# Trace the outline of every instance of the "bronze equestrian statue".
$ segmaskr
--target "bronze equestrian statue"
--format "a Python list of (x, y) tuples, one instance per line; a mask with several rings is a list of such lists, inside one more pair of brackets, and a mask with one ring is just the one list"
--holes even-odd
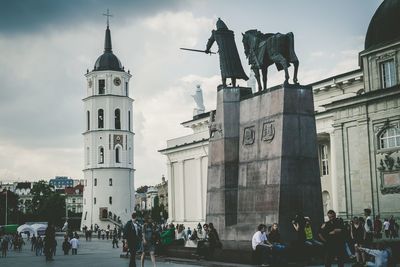
[(205, 52), (208, 54), (211, 53), (210, 50), (214, 42), (218, 43), (219, 52), (220, 66), (223, 86), (226, 87), (226, 79), (230, 78), (232, 82), (232, 86), (235, 87), (236, 85), (236, 79), (249, 80), (243, 69), (238, 52), (235, 42), (234, 38), (234, 34), (232, 30), (229, 30), (225, 23), (219, 18), (216, 24), (217, 30), (213, 30), (211, 35), (207, 43)]
[[(264, 34), (257, 30), (247, 30), (243, 36), (242, 42), (244, 46), (245, 54), (254, 73), (258, 84), (258, 90), (260, 91), (267, 88), (267, 70), (269, 66), (275, 63), (278, 71), (284, 69), (285, 73), (285, 84), (288, 84), (289, 77), (288, 68), (291, 62), (294, 66), (293, 82), (298, 85), (297, 75), (299, 62), (294, 50), (294, 37), (292, 32), (285, 34), (278, 33), (274, 34), (270, 33)], [(259, 69), (261, 69), (263, 77), (263, 87), (261, 83)]]

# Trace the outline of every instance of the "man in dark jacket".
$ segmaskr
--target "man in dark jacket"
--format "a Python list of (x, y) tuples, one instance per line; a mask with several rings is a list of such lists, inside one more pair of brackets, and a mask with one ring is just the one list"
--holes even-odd
[(236, 79), (240, 79), (249, 80), (243, 69), (235, 42), (234, 35), (233, 31), (229, 30), (225, 23), (219, 18), (216, 24), (218, 30), (213, 30), (211, 35), (206, 45), (205, 53), (210, 53), (210, 50), (214, 42), (217, 42), (218, 46), (218, 50), (220, 61), (220, 66), (223, 86), (226, 87), (226, 79), (231, 78), (233, 87), (237, 86), (236, 85)]
[(129, 246), (128, 247), (130, 254), (130, 260), (129, 267), (136, 267), (135, 256), (136, 258), (136, 250), (137, 246), (140, 242), (139, 227), (136, 221), (136, 212), (132, 212), (132, 219), (126, 223), (125, 228), (124, 226), (123, 237), (125, 246)]

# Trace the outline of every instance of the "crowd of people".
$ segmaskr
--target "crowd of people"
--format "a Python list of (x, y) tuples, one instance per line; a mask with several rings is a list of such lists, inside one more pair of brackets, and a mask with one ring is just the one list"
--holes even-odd
[(156, 266), (155, 255), (163, 254), (166, 248), (170, 246), (182, 246), (197, 247), (197, 257), (210, 258), (213, 256), (215, 249), (223, 247), (218, 234), (212, 223), (202, 225), (199, 223), (196, 229), (191, 230), (189, 226), (187, 230), (183, 224), (174, 225), (173, 223), (159, 224), (153, 223), (150, 217), (146, 218), (144, 223), (140, 224), (137, 220), (135, 211), (132, 215), (132, 219), (125, 225), (123, 233), (123, 251), (130, 255), (130, 267), (136, 267), (135, 257), (137, 253), (141, 254), (141, 266), (143, 267), (146, 253), (150, 254), (150, 258), (154, 267)]
[[(388, 266), (392, 253), (385, 242), (372, 242), (383, 238), (390, 239), (398, 237), (399, 227), (394, 217), (386, 218), (382, 221), (378, 215), (372, 218), (370, 209), (365, 209), (364, 216), (355, 217), (347, 222), (337, 217), (335, 212), (331, 210), (327, 213), (328, 220), (317, 229), (313, 229), (311, 218), (298, 214), (291, 222), (297, 237), (296, 241), (289, 244), (282, 240), (278, 224), (274, 223), (268, 226), (264, 224), (259, 225), (251, 240), (254, 258), (257, 263), (283, 266), (290, 260), (311, 262), (315, 255), (324, 255), (325, 266), (331, 266), (333, 261), (337, 260), (339, 266), (343, 266), (346, 259), (354, 261), (354, 266)], [(106, 229), (100, 229), (98, 225), (89, 227), (84, 226), (82, 230), (87, 241), (91, 241), (94, 232), (99, 240), (110, 240), (113, 248), (119, 248), (119, 243), (122, 239), (122, 251), (131, 257), (130, 267), (137, 266), (134, 259), (138, 253), (141, 257), (141, 266), (144, 267), (145, 255), (149, 253), (152, 264), (156, 266), (155, 256), (163, 254), (169, 246), (181, 246), (197, 248), (195, 256), (199, 258), (212, 259), (216, 249), (223, 247), (213, 223), (199, 224), (192, 229), (181, 224), (175, 225), (171, 223), (160, 224), (154, 223), (149, 216), (140, 224), (136, 219), (136, 213), (132, 213), (132, 218), (124, 227), (108, 225)], [(43, 236), (28, 236), (27, 240), (30, 244), (30, 250), (37, 256), (45, 255), (46, 261), (52, 261), (56, 253), (57, 244), (54, 227), (50, 224)], [(7, 252), (12, 249), (21, 250), (25, 242), (21, 234), (7, 234), (0, 237), (1, 257), (7, 257)], [(69, 255), (70, 250), (72, 255), (77, 255), (80, 242), (78, 232), (67, 232), (61, 245), (64, 255)]]
[(0, 236), (0, 240), (1, 256), (2, 258), (7, 257), (7, 252), (10, 250), (21, 251), (22, 248), (25, 243), (23, 239), (20, 235), (16, 234), (6, 234), (2, 236)]
[(260, 224), (252, 239), (252, 247), (255, 257), (255, 261), (261, 264), (270, 264), (278, 266), (284, 265), (286, 259), (291, 258), (297, 260), (309, 262), (313, 256), (323, 253), (324, 257), (325, 266), (331, 266), (335, 258), (339, 266), (343, 266), (346, 259), (354, 261), (353, 266), (387, 266), (390, 261), (392, 254), (391, 250), (384, 241), (374, 242), (382, 238), (383, 234), (388, 238), (393, 238), (398, 237), (398, 226), (393, 216), (388, 220), (380, 221), (380, 217), (376, 216), (374, 220), (371, 217), (371, 209), (364, 209), (364, 217), (355, 217), (348, 222), (344, 222), (341, 218), (336, 217), (336, 213), (332, 210), (327, 212), (328, 221), (324, 222), (317, 231), (317, 235), (314, 235), (311, 225), (311, 219), (300, 214), (297, 215), (292, 222), (293, 228), (297, 235), (297, 240), (290, 244), (285, 244), (281, 242), (278, 227), (276, 223), (269, 227), (264, 224)]

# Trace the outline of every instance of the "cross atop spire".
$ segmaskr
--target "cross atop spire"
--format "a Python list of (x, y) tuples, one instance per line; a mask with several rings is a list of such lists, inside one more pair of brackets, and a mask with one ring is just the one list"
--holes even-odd
[(107, 9), (107, 13), (103, 13), (102, 15), (107, 17), (107, 29), (109, 26), (109, 17), (113, 17), (113, 15), (109, 13), (109, 9)]

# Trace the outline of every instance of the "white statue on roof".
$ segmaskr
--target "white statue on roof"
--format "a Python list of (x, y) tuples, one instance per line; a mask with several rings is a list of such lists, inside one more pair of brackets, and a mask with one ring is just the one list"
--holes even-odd
[(196, 90), (194, 95), (192, 95), (196, 103), (197, 107), (195, 109), (194, 107), (193, 116), (195, 116), (201, 114), (205, 112), (205, 107), (203, 101), (203, 97), (202, 90), (200, 85), (196, 85)]

